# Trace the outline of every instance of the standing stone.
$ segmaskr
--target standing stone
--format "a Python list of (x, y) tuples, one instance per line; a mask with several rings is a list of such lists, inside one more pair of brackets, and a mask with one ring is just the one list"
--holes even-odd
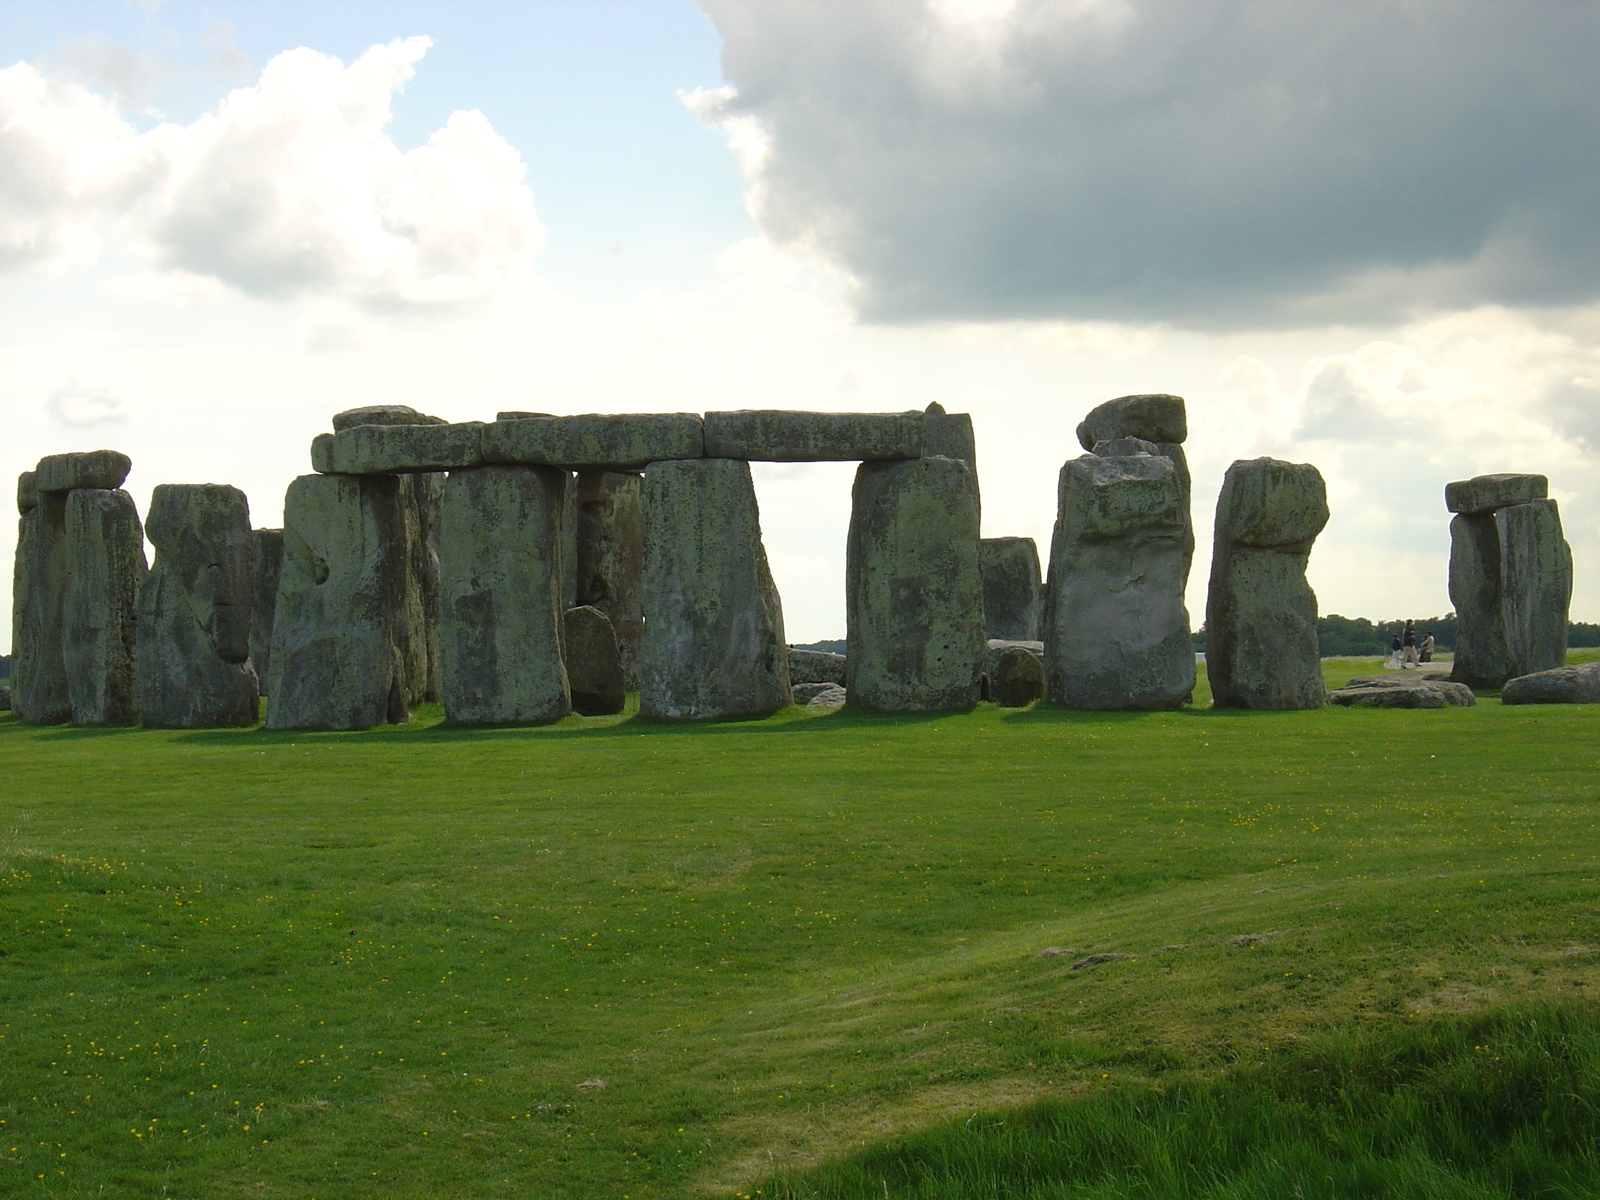
[(257, 676), (260, 695), (268, 695), (270, 686), (270, 648), (283, 553), (283, 530), (262, 528), (253, 531), (254, 562), (253, 573), (254, 600), (250, 645), (250, 659)]
[(979, 564), (982, 583), (986, 636), (991, 639), (1033, 641), (1040, 639), (1039, 602), (1041, 587), (1041, 568), (1034, 539), (1021, 537), (980, 538), (979, 545)]
[(565, 472), (560, 519), (559, 549), (560, 553), (560, 601), (562, 610), (578, 606), (578, 533), (579, 521), (577, 492), (575, 475), (571, 472)]
[(138, 594), (146, 572), (142, 530), (132, 497), (120, 489), (78, 489), (67, 493), (65, 512), (66, 586), (63, 627), (63, 656), (74, 725), (133, 725), (139, 721), (136, 642)]
[[(436, 703), (441, 701), (440, 583), (439, 540), (446, 475), (439, 472), (409, 476), (411, 501), (416, 507), (418, 535), (412, 544), (410, 557), (412, 585), (417, 597), (416, 608), (420, 610), (423, 631), (422, 642), (426, 663), (420, 699)], [(402, 493), (407, 481), (402, 480)]]
[(1325, 483), (1314, 466), (1261, 458), (1233, 463), (1226, 474), (1217, 505), (1206, 625), (1208, 674), (1216, 706), (1264, 709), (1316, 708), (1324, 705), (1326, 696), (1316, 630), (1317, 602), (1304, 574), (1312, 544), (1328, 520)]
[(640, 714), (651, 718), (686, 720), (763, 715), (791, 705), (791, 695), (781, 605), (762, 544), (757, 503), (748, 462), (728, 459), (658, 461), (647, 466), (642, 487), (644, 622), (640, 663)]
[(974, 487), (977, 493), (981, 522), (981, 490), (976, 464), (975, 437), (970, 413), (947, 413), (941, 404), (932, 401), (924, 411), (925, 441), (924, 455), (946, 457), (966, 462), (972, 474)]
[(970, 708), (979, 698), (985, 647), (982, 586), (978, 563), (978, 520), (976, 482), (966, 463), (942, 456), (905, 461), (863, 463), (856, 473), (847, 554), (847, 689), (851, 705), (886, 712), (938, 711)]
[(1001, 707), (1023, 708), (1044, 696), (1044, 670), (1039, 658), (1022, 647), (1008, 647), (1000, 652), (989, 675), (989, 699)]
[(625, 686), (618, 642), (610, 621), (599, 609), (586, 605), (568, 609), (564, 614), (564, 660), (571, 691), (572, 709), (583, 716), (597, 716), (621, 713), (625, 705)]
[(1562, 532), (1557, 502), (1547, 498), (1497, 509), (1494, 516), (1501, 552), (1501, 604), (1510, 670), (1517, 677), (1562, 667), (1566, 662), (1568, 613), (1572, 587), (1572, 556)]
[[(1126, 439), (1138, 439), (1152, 444), (1151, 453), (1171, 459), (1181, 491), (1185, 536), (1184, 580), (1186, 585), (1195, 543), (1191, 515), (1191, 478), (1182, 444), (1187, 438), (1186, 406), (1182, 397), (1166, 394), (1138, 394), (1120, 397), (1104, 403), (1091, 410), (1077, 428), (1077, 435), (1084, 450), (1100, 454), (1099, 443)], [(1126, 449), (1107, 448), (1105, 455), (1127, 453)]]
[(22, 509), (13, 578), (12, 666), (13, 712), (23, 720), (38, 724), (61, 724), (71, 719), (71, 705), (63, 655), (63, 625), (67, 575), (65, 528), (67, 492), (40, 493), (32, 483), (33, 472), (25, 472), (19, 483), (19, 505)]
[(1059, 476), (1058, 516), (1053, 536), (1044, 615), (1045, 695), (1053, 703), (1088, 709), (1171, 709), (1188, 701), (1195, 683), (1195, 662), (1184, 598), (1187, 529), (1185, 495), (1170, 458), (1141, 454), (1123, 457), (1084, 456), (1066, 463)]
[(627, 691), (639, 687), (639, 651), (643, 628), (642, 589), (643, 567), (643, 521), (641, 503), (642, 476), (636, 474), (612, 472), (579, 472), (576, 489), (576, 599), (580, 605), (593, 606), (608, 617), (618, 644)]
[(407, 720), (408, 602), (412, 599), (401, 479), (394, 476), (306, 475), (292, 481), (286, 493), (283, 556), (270, 653), (272, 677), (266, 720), (268, 729), (360, 729)]
[(452, 723), (491, 725), (525, 724), (562, 718), (572, 709), (562, 652), (560, 524), (568, 473), (554, 468), (504, 465), (452, 472), (446, 481), (440, 535), (441, 606), (440, 619), (442, 701), (446, 719)]
[(1501, 562), (1499, 532), (1492, 512), (1455, 515), (1450, 522), (1451, 550), (1448, 571), (1448, 593), (1457, 615), (1457, 631), (1450, 680), (1476, 688), (1501, 686), (1512, 675), (1501, 604)]
[(256, 550), (246, 496), (227, 484), (160, 485), (154, 488), (146, 527), (157, 556), (140, 594), (138, 618), (139, 693), (141, 717), (147, 727), (254, 726), (258, 717), (260, 686), (249, 656), (255, 607), (254, 564)]

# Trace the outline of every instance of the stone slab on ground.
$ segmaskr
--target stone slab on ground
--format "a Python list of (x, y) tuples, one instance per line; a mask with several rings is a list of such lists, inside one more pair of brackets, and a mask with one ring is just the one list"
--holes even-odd
[(1450, 482), (1445, 487), (1445, 506), (1450, 513), (1471, 515), (1486, 514), (1500, 508), (1546, 498), (1548, 494), (1548, 480), (1546, 476), (1535, 474), (1499, 473), (1479, 476), (1466, 480)]
[(783, 462), (881, 460), (914, 458), (923, 455), (925, 438), (923, 414), (916, 412), (888, 413), (836, 413), (781, 410), (740, 410), (706, 412), (704, 450), (706, 457)]
[(313, 441), (311, 450), (312, 468), (321, 473), (379, 474), (435, 472), (479, 466), (483, 461), (483, 421), (452, 424), (357, 425), (333, 434), (319, 434)]
[(1501, 703), (1506, 704), (1545, 704), (1600, 703), (1600, 662), (1557, 668), (1515, 677), (1506, 682), (1501, 692)]
[(832, 709), (841, 708), (847, 705), (849, 699), (847, 689), (836, 685), (827, 685), (813, 693), (807, 701), (805, 707), (809, 709)]
[(1353, 677), (1342, 688), (1327, 692), (1327, 703), (1344, 706), (1420, 708), (1436, 708), (1448, 706), (1469, 707), (1475, 705), (1476, 699), (1470, 687), (1421, 672), (1406, 672), (1399, 675)]
[(651, 462), (705, 458), (703, 418), (696, 413), (660, 413), (656, 414), (596, 414), (569, 416), (542, 416), (495, 422), (484, 433), (484, 459), (489, 463), (555, 466), (571, 470), (640, 471)]
[(131, 458), (112, 449), (51, 455), (40, 459), (35, 471), (34, 487), (40, 492), (56, 492), (82, 488), (104, 490), (120, 489), (131, 469)]

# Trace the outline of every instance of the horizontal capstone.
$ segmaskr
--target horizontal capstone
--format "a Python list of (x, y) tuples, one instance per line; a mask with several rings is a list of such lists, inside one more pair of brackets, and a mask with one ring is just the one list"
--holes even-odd
[(831, 413), (776, 410), (738, 410), (706, 413), (705, 420), (705, 454), (710, 457), (782, 462), (896, 460), (922, 457), (925, 445), (924, 416), (921, 412), (885, 413)]
[(480, 466), (483, 461), (483, 432), (486, 427), (481, 421), (455, 424), (414, 424), (358, 425), (334, 434), (319, 434), (312, 443), (312, 468), (321, 474), (385, 474), (431, 472)]
[(659, 414), (599, 414), (531, 417), (496, 422), (486, 427), (484, 437), (484, 459), (491, 463), (540, 465), (587, 470), (639, 470), (651, 462), (705, 458), (702, 417), (694, 413), (663, 413)]

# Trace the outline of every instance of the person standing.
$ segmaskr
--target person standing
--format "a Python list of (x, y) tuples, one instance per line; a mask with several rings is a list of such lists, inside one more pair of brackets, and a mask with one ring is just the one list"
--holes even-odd
[(1435, 638), (1430, 631), (1424, 631), (1419, 646), (1419, 658), (1422, 663), (1430, 663), (1435, 645)]
[(1401, 664), (1402, 644), (1400, 635), (1397, 633), (1391, 636), (1391, 657), (1390, 662), (1393, 667), (1398, 668)]
[(1408, 618), (1405, 622), (1402, 638), (1402, 669), (1412, 669), (1417, 666), (1418, 658), (1414, 625), (1414, 620)]

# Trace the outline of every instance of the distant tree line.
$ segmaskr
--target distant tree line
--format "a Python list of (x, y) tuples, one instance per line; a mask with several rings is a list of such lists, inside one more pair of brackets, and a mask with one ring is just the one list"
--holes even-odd
[[(1357, 657), (1387, 655), (1392, 648), (1392, 637), (1403, 632), (1404, 619), (1375, 622), (1362, 618), (1349, 618), (1334, 613), (1318, 618), (1317, 625), (1320, 652), (1323, 657)], [(1457, 623), (1454, 612), (1446, 615), (1415, 619), (1415, 627), (1419, 636), (1431, 631), (1439, 651), (1454, 651)], [(1572, 648), (1600, 646), (1600, 624), (1573, 621), (1569, 625), (1568, 646)], [(1193, 635), (1196, 652), (1205, 650), (1205, 633), (1202, 629)]]

